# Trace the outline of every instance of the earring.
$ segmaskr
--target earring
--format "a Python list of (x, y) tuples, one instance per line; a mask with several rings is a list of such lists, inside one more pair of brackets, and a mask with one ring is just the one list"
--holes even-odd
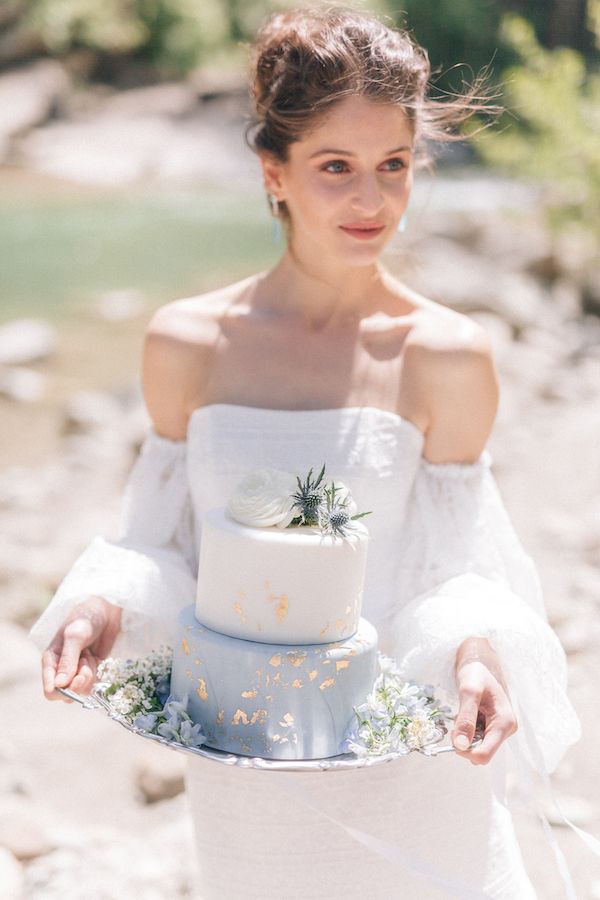
[(407, 212), (405, 211), (402, 216), (399, 222), (397, 229), (398, 232), (403, 232), (406, 230), (407, 218)]
[(281, 240), (281, 228), (279, 210), (279, 202), (277, 198), (274, 194), (270, 194), (269, 197), (273, 218), (272, 227), (272, 240), (275, 244)]

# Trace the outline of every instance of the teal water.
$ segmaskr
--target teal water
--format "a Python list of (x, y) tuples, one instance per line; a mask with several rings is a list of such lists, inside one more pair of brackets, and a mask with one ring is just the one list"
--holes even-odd
[(271, 224), (263, 193), (256, 191), (235, 192), (198, 186), (132, 189), (114, 193), (72, 192), (51, 196), (0, 198), (0, 317), (4, 321), (17, 316), (42, 316), (53, 320), (77, 314), (106, 291), (118, 289), (140, 289), (151, 305), (190, 295), (215, 285), (229, 283), (274, 263), (282, 250), (271, 239)]

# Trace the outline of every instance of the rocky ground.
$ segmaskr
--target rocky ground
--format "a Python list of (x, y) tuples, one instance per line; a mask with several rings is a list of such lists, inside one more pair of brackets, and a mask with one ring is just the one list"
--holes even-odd
[[(195, 896), (191, 833), (179, 755), (137, 740), (100, 714), (42, 699), (38, 655), (26, 632), (79, 551), (94, 534), (115, 532), (121, 488), (148, 426), (133, 366), (124, 371), (119, 388), (108, 390), (101, 377), (71, 383), (68, 393), (58, 391), (66, 337), (60, 326), (40, 320), (20, 320), (0, 327), (0, 415), (5, 446), (0, 474), (0, 584), (0, 714), (7, 724), (0, 741), (0, 881), (2, 897), (113, 900)], [(584, 236), (574, 234), (553, 240), (544, 227), (535, 190), (476, 175), (450, 173), (419, 187), (407, 237), (390, 263), (415, 287), (482, 322), (493, 339), (502, 387), (501, 407), (489, 445), (500, 488), (518, 533), (540, 569), (549, 616), (569, 656), (570, 695), (582, 721), (583, 736), (552, 777), (560, 806), (572, 822), (600, 836), (600, 723), (597, 696), (600, 641), (600, 317)], [(145, 177), (207, 177), (216, 158), (215, 178), (241, 171), (226, 128), (239, 137), (239, 116), (227, 112), (227, 102), (204, 120), (198, 109), (198, 90), (186, 84), (170, 90), (75, 99), (64, 74), (52, 63), (50, 69), (19, 72), (20, 82), (0, 77), (0, 92), (21, 90), (21, 102), (0, 121), (6, 164), (94, 184), (106, 179), (118, 184)], [(515, 817), (527, 865), (542, 900), (560, 900), (564, 895), (540, 825), (530, 811), (516, 805)], [(600, 899), (600, 864), (549, 807), (548, 814), (573, 874), (581, 900)], [(132, 319), (143, 329), (144, 312), (125, 298), (113, 298), (100, 313), (124, 348), (138, 346), (139, 338), (122, 324)], [(151, 139), (129, 144), (124, 131), (142, 127), (131, 118), (132, 108), (155, 124)], [(99, 164), (92, 133), (107, 138), (98, 148), (119, 146), (121, 159), (107, 150)], [(38, 452), (33, 464), (17, 441), (25, 434)], [(197, 154), (202, 128), (212, 151)], [(181, 161), (169, 169), (160, 147)], [(245, 170), (253, 177), (250, 157), (240, 155)], [(93, 147), (89, 156), (80, 152), (88, 137)]]

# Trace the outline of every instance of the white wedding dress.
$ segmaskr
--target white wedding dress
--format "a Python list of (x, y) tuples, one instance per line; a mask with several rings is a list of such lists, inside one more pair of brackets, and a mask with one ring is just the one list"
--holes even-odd
[(77, 560), (31, 634), (41, 648), (48, 643), (74, 604), (92, 592), (124, 607), (123, 630), (111, 655), (139, 655), (171, 639), (178, 609), (194, 601), (202, 516), (211, 507), (223, 505), (239, 480), (252, 468), (267, 465), (304, 475), (311, 466), (348, 485), (361, 511), (372, 510), (365, 520), (371, 534), (362, 614), (377, 627), (383, 652), (396, 658), (405, 677), (439, 686), (458, 709), (453, 667), (456, 648), (467, 635), (486, 635), (499, 656), (519, 727), (487, 765), (475, 766), (452, 752), (429, 758), (417, 753), (385, 764), (351, 771), (288, 773), (231, 767), (201, 758), (189, 759), (187, 780), (196, 830), (202, 900), (318, 900), (332, 898), (383, 900), (432, 900), (445, 897), (521, 900), (537, 897), (525, 869), (504, 792), (508, 766), (530, 778), (547, 777), (580, 734), (580, 723), (568, 696), (565, 651), (548, 623), (536, 568), (516, 535), (498, 491), (487, 448), (474, 464), (431, 464), (421, 456), (424, 437), (416, 425), (401, 416), (371, 407), (311, 410), (277, 410), (218, 403), (198, 408), (190, 418), (187, 441), (172, 441), (150, 431), (129, 479), (124, 497), (122, 534), (113, 542), (97, 536)]

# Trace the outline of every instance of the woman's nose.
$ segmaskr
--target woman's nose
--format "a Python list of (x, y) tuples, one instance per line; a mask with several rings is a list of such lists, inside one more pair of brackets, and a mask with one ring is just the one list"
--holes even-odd
[(355, 195), (353, 199), (353, 205), (355, 209), (371, 216), (380, 211), (383, 204), (383, 199), (379, 184), (376, 176), (366, 175), (361, 177), (358, 183), (355, 183)]

